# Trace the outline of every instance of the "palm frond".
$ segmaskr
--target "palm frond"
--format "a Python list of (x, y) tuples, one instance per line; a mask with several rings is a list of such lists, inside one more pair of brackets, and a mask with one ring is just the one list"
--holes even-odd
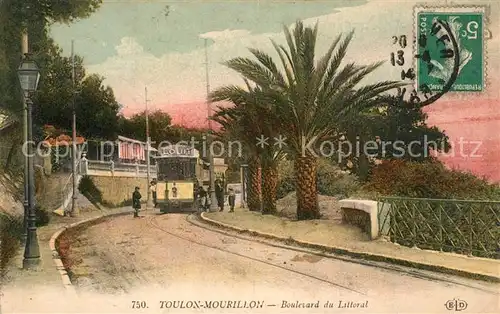
[(272, 72), (265, 67), (254, 61), (247, 58), (235, 58), (230, 60), (222, 63), (231, 69), (237, 72), (245, 78), (258, 84), (264, 86), (268, 86), (279, 85), (280, 83), (275, 77)]
[(289, 63), (292, 68), (292, 72), (296, 74), (296, 70), (295, 67), (297, 63), (297, 48), (294, 43), (292, 35), (290, 31), (286, 25), (283, 26), (286, 41), (290, 52), (288, 54), (288, 51), (282, 46), (280, 46), (282, 52), (283, 51), (284, 52), (288, 59)]
[(295, 80), (292, 72), (290, 68), (293, 66), (288, 62), (287, 64), (287, 60), (290, 61), (290, 59), (285, 60), (285, 56), (281, 48), (275, 41), (271, 40), (272, 43), (281, 61), (287, 77), (289, 87), (293, 85)]
[(324, 90), (331, 86), (331, 83), (340, 65), (346, 54), (349, 45), (354, 35), (354, 31), (351, 31), (342, 42), (337, 52), (331, 60), (326, 74), (323, 78), (323, 85), (322, 89)]
[[(330, 60), (335, 49), (342, 36), (341, 37), (341, 33), (333, 42), (325, 55), (322, 56), (318, 62), (313, 77), (311, 85), (316, 90), (311, 95), (310, 101), (315, 98), (316, 98), (321, 88), (322, 82), (325, 76)], [(317, 32), (317, 28), (315, 31)]]
[(285, 80), (283, 76), (278, 69), (272, 58), (267, 54), (260, 50), (252, 48), (248, 50), (257, 58), (259, 62), (267, 68), (273, 75), (276, 81), (279, 83), (280, 87), (285, 88), (286, 84)]

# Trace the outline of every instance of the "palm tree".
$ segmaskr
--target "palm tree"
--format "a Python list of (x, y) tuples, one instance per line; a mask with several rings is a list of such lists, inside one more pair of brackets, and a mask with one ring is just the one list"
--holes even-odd
[[(230, 140), (236, 140), (242, 142), (248, 168), (249, 185), (247, 191), (247, 204), (250, 211), (260, 211), (262, 202), (261, 197), (262, 186), (261, 183), (261, 172), (260, 157), (255, 146), (251, 146), (251, 141), (258, 135), (256, 130), (252, 128), (246, 131), (237, 110), (231, 110), (231, 108), (218, 107), (218, 110), (210, 118), (221, 125), (221, 129), (215, 134), (220, 138), (224, 138)], [(227, 97), (217, 95), (230, 95), (234, 98), (230, 100), (237, 106), (244, 104), (237, 95), (242, 89), (231, 87), (221, 88), (210, 93), (208, 101), (215, 102), (228, 99), (231, 99)], [(243, 93), (239, 96), (243, 98)], [(254, 122), (256, 119), (252, 119)]]
[(357, 87), (360, 81), (380, 66), (382, 62), (366, 66), (349, 63), (341, 67), (348, 46), (353, 37), (353, 32), (349, 33), (341, 42), (342, 34), (335, 39), (324, 56), (315, 63), (315, 50), (318, 28), (317, 23), (314, 28), (304, 27), (302, 22), (298, 21), (292, 34), (288, 28), (284, 26), (284, 31), (288, 49), (272, 41), (285, 71), (280, 71), (270, 55), (256, 49), (249, 49), (258, 61), (245, 58), (236, 58), (226, 62), (227, 66), (236, 71), (246, 79), (254, 83), (262, 89), (266, 96), (266, 102), (271, 104), (273, 122), (287, 139), (288, 148), (292, 150), (296, 175), (297, 215), (298, 220), (319, 218), (316, 178), (317, 172), (317, 150), (312, 148), (318, 146), (310, 145), (335, 136), (340, 132), (338, 125), (350, 119), (352, 115), (374, 105), (379, 101), (376, 96), (405, 84), (392, 81), (384, 81), (362, 87)]
[[(263, 214), (272, 214), (276, 213), (276, 195), (278, 179), (277, 162), (283, 155), (282, 151), (276, 149), (270, 145), (257, 145), (256, 140), (262, 136), (269, 138), (273, 137), (275, 133), (270, 116), (270, 108), (260, 101), (262, 91), (257, 87), (252, 88), (247, 82), (248, 91), (236, 86), (226, 86), (213, 91), (210, 95), (210, 100), (215, 102), (222, 101), (229, 101), (235, 105), (229, 108), (219, 108), (218, 112), (212, 118), (221, 124), (226, 132), (232, 133), (232, 137), (244, 142), (249, 162), (249, 168), (251, 180), (251, 186), (249, 196), (249, 208), (255, 210), (257, 208), (257, 192), (261, 192), (263, 204), (262, 211)], [(260, 179), (262, 176), (262, 186), (263, 192), (260, 188)]]

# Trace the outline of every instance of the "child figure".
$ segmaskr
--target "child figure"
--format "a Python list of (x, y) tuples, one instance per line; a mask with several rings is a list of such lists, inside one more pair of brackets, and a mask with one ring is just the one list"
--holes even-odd
[(132, 217), (136, 218), (139, 217), (139, 210), (141, 209), (141, 205), (140, 201), (142, 197), (139, 191), (140, 189), (139, 187), (135, 187), (135, 189), (132, 195), (132, 203), (134, 211), (134, 216)]
[(230, 211), (228, 212), (234, 212), (235, 202), (235, 192), (233, 188), (229, 188), (228, 193), (228, 202), (230, 207)]

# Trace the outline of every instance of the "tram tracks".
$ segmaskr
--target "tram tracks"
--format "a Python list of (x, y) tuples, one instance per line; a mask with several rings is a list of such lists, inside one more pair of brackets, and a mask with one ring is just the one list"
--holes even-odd
[[(385, 270), (391, 272), (395, 272), (418, 279), (438, 282), (449, 285), (454, 285), (472, 289), (494, 295), (500, 295), (497, 288), (490, 289), (472, 281), (466, 282), (459, 281), (444, 275), (427, 272), (416, 269), (408, 268), (402, 266), (356, 259), (348, 257), (333, 255), (320, 252), (316, 252), (296, 247), (290, 247), (280, 244), (253, 238), (253, 237), (236, 234), (229, 232), (231, 237), (246, 241), (260, 243), (269, 246), (296, 251), (323, 257), (376, 268)], [(294, 273), (354, 292), (366, 295), (365, 293), (352, 289), (346, 286), (342, 285), (305, 273), (266, 261), (227, 250), (216, 246), (210, 245), (196, 241), (164, 229), (156, 223), (156, 216), (148, 216), (148, 225), (163, 232), (175, 237), (198, 245), (234, 255), (282, 269)], [(206, 226), (198, 220), (196, 223), (191, 223), (191, 225), (215, 233), (223, 234), (228, 237), (228, 233)], [(186, 215), (186, 220), (190, 223), (190, 215)]]
[(353, 289), (347, 286), (336, 283), (319, 277), (289, 268), (261, 259), (242, 254), (212, 245), (200, 242), (183, 236), (170, 231), (166, 230), (156, 223), (156, 216), (148, 216), (147, 219), (147, 224), (152, 227), (165, 233), (176, 238), (204, 247), (216, 250), (253, 261), (277, 268), (302, 276), (318, 281), (352, 292), (362, 295), (366, 296), (367, 294), (361, 291)]

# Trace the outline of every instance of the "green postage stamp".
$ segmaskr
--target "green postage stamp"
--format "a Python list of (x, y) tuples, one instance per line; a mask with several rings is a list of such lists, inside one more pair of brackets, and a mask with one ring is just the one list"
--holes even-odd
[[(451, 39), (452, 35), (456, 40), (459, 58), (459, 68), (456, 80), (450, 88), (450, 92), (480, 92), (485, 90), (485, 61), (485, 7), (415, 7), (415, 30), (416, 40), (415, 44), (416, 60), (417, 88), (422, 89), (425, 85), (432, 91), (441, 91), (454, 70), (454, 46)], [(442, 24), (450, 26), (448, 30)]]

